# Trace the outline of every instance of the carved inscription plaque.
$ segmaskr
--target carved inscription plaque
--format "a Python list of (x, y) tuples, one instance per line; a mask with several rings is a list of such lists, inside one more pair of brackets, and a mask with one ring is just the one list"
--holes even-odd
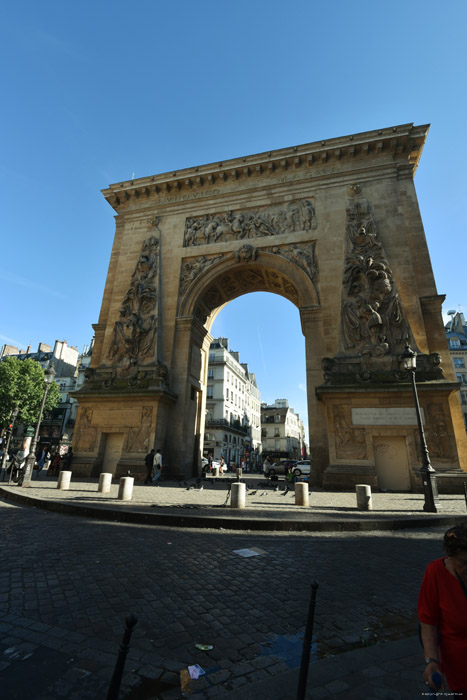
[[(354, 425), (417, 425), (417, 421), (415, 408), (403, 407), (386, 408), (382, 407), (380, 408), (351, 408), (353, 426)], [(425, 423), (423, 409), (421, 409), (422, 418), (422, 422)]]

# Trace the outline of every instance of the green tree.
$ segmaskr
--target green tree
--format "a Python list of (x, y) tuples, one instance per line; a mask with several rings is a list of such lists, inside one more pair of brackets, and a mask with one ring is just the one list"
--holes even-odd
[[(6, 357), (0, 364), (0, 428), (4, 428), (8, 422), (11, 411), (16, 404), (20, 408), (15, 424), (34, 425), (37, 421), (45, 388), (44, 371), (37, 361), (29, 359), (21, 360), (15, 357)], [(54, 381), (48, 391), (47, 399), (44, 408), (44, 415), (58, 405), (60, 401), (60, 395), (58, 386)]]

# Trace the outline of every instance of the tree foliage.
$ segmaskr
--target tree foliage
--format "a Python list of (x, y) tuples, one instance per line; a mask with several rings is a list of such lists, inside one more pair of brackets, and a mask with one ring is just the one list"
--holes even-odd
[[(44, 371), (39, 363), (31, 359), (21, 360), (15, 357), (7, 357), (0, 362), (0, 427), (5, 427), (8, 423), (11, 412), (16, 404), (19, 409), (16, 424), (34, 425), (37, 421), (45, 388)], [(58, 405), (60, 401), (60, 395), (58, 386), (54, 381), (49, 388), (44, 410), (44, 415)]]

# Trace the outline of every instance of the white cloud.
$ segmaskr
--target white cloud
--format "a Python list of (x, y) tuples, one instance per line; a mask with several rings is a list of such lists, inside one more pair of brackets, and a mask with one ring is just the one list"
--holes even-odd
[(298, 387), (301, 391), (306, 392), (306, 386), (304, 384), (300, 383), (298, 386)]
[(22, 343), (22, 342), (12, 338), (0, 334), (0, 340), (4, 341), (6, 344), (11, 345), (20, 349), (26, 347), (26, 344)]
[(49, 286), (41, 285), (30, 279), (21, 277), (21, 276), (11, 273), (5, 270), (0, 270), (0, 278), (11, 284), (13, 284), (40, 292), (47, 295), (50, 295), (63, 300), (68, 300), (67, 296), (53, 289)]

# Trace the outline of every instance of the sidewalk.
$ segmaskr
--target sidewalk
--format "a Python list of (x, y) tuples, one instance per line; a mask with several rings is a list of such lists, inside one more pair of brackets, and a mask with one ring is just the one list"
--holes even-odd
[(393, 493), (376, 493), (372, 495), (373, 511), (361, 511), (357, 510), (355, 491), (334, 492), (317, 489), (310, 493), (309, 507), (296, 506), (293, 488), (287, 491), (283, 480), (277, 486), (260, 475), (248, 474), (243, 479), (247, 486), (246, 508), (242, 510), (230, 508), (230, 485), (235, 480), (224, 476), (218, 479), (192, 480), (178, 483), (166, 481), (156, 485), (135, 484), (131, 501), (118, 500), (118, 483), (112, 483), (110, 494), (98, 493), (96, 479), (73, 479), (68, 491), (57, 490), (57, 478), (43, 475), (40, 480), (34, 479), (28, 488), (0, 482), (0, 494), (7, 500), (61, 513), (114, 521), (180, 527), (244, 530), (300, 531), (329, 531), (388, 530), (449, 525), (466, 519), (466, 503), (463, 495), (453, 494), (440, 496), (440, 508), (438, 513), (424, 513), (424, 495), (405, 492)]

